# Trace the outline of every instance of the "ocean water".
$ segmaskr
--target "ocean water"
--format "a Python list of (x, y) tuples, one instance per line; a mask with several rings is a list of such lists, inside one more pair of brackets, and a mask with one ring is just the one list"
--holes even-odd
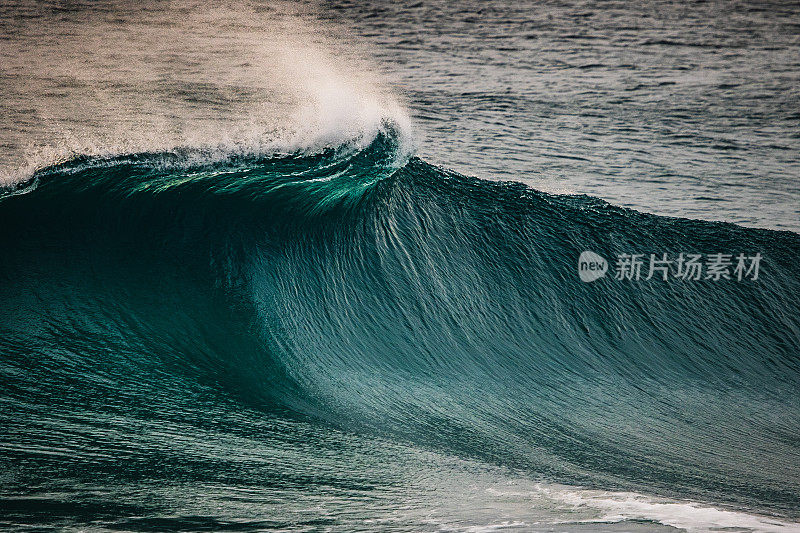
[[(800, 137), (800, 10), (792, 3), (365, 3), (13, 2), (0, 5), (0, 468), (0, 527), (11, 530), (142, 531), (800, 531)], [(626, 254), (732, 254), (729, 279), (616, 279), (614, 258)], [(590, 283), (580, 281), (578, 258), (586, 249), (610, 260), (610, 274)], [(759, 273), (733, 271), (739, 253), (762, 258)]]

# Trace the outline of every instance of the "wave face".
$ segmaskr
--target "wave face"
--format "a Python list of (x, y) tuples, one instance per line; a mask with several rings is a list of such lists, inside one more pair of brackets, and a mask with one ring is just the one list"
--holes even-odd
[[(485, 473), (500, 468), (510, 478), (690, 500), (792, 519), (800, 519), (800, 358), (800, 235), (643, 214), (583, 196), (553, 196), (517, 184), (471, 179), (412, 158), (398, 160), (398, 139), (389, 131), (366, 146), (266, 157), (235, 156), (205, 164), (177, 152), (73, 160), (38, 172), (31, 183), (0, 198), (0, 371), (3, 387), (0, 415), (6, 524), (104, 524), (119, 529), (354, 527), (336, 505), (357, 500), (364, 521), (393, 515), (399, 528), (419, 529), (430, 513), (414, 514), (437, 489), (451, 495), (462, 484), (480, 493)], [(607, 278), (583, 284), (577, 274), (577, 257), (587, 249), (609, 258), (621, 253), (762, 253), (759, 280), (636, 281)], [(549, 506), (558, 523), (595, 519), (573, 506), (564, 511)]]

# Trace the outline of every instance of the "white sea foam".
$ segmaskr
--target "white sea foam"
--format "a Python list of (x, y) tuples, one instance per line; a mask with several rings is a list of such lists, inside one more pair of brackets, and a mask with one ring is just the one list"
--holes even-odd
[(541, 486), (540, 490), (550, 499), (584, 510), (597, 510), (601, 514), (593, 521), (602, 522), (619, 522), (627, 520), (646, 520), (681, 529), (694, 533), (718, 531), (727, 527), (742, 531), (769, 533), (800, 533), (800, 524), (792, 523), (737, 511), (721, 509), (698, 503), (661, 499), (630, 492), (614, 492), (553, 486)]
[[(0, 185), (12, 185), (28, 178), (36, 169), (80, 155), (107, 156), (131, 153), (180, 151), (188, 163), (224, 159), (234, 155), (264, 155), (283, 152), (310, 151), (345, 144), (363, 147), (389, 127), (398, 138), (401, 159), (413, 150), (410, 120), (397, 96), (382, 84), (357, 46), (343, 46), (337, 27), (308, 22), (314, 17), (273, 1), (264, 13), (254, 7), (238, 10), (193, 6), (186, 0), (187, 9), (185, 18), (175, 21), (173, 5), (163, 15), (156, 9), (131, 9), (125, 25), (105, 24), (98, 20), (60, 18), (50, 24), (61, 41), (56, 48), (21, 29), (9, 55), (12, 59), (9, 69), (22, 68), (36, 84), (29, 83), (24, 77), (8, 79), (5, 122), (10, 124), (10, 137), (0, 152)], [(156, 24), (162, 15), (165, 24)]]

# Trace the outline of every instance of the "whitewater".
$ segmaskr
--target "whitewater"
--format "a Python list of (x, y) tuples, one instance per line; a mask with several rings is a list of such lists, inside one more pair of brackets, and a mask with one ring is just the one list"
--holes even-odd
[[(448, 76), (393, 89), (400, 68), (382, 73), (374, 58), (443, 68), (441, 57), (425, 56), (403, 30), (416, 9), (435, 9), (441, 19), (468, 17), (439, 4), (382, 10), (382, 19), (397, 22), (388, 29), (351, 4), (229, 4), (208, 10), (189, 3), (136, 7), (123, 2), (62, 7), (21, 2), (1, 8), (4, 105), (0, 208), (0, 525), (19, 530), (517, 531), (800, 531), (800, 302), (800, 248), (795, 203), (794, 159), (746, 183), (700, 172), (687, 179), (686, 168), (710, 168), (697, 145), (675, 156), (675, 177), (659, 170), (649, 188), (622, 173), (614, 185), (586, 186), (589, 164), (570, 181), (525, 172), (519, 138), (526, 123), (508, 113), (513, 95), (461, 85), (450, 118), (436, 116), (437, 93), (454, 93)], [(760, 253), (763, 265), (758, 280), (579, 280), (576, 261), (585, 249), (611, 259), (620, 254)], [(718, 210), (672, 194), (735, 189)], [(771, 158), (760, 147), (739, 147), (738, 173)], [(488, 97), (499, 136), (481, 142)], [(487, 24), (511, 24), (513, 9), (509, 5), (485, 15)], [(773, 148), (785, 156), (797, 140), (789, 135)], [(353, 9), (361, 15), (351, 28), (340, 25)], [(381, 58), (390, 44), (399, 51), (396, 59)], [(560, 139), (560, 133), (536, 146), (542, 151)], [(640, 157), (651, 165), (661, 146)], [(556, 21), (572, 8), (557, 5)], [(458, 123), (459, 141), (446, 135)], [(634, 202), (629, 191), (649, 192)]]

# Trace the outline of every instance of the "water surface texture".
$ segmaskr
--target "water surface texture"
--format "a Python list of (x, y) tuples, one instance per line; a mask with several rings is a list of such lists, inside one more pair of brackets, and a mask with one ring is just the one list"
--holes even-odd
[[(162, 531), (800, 531), (800, 179), (799, 8), (761, 3), (283, 3), (192, 4), (187, 2), (15, 3), (0, 5), (0, 450), (0, 527), (17, 530)], [(615, 279), (614, 259), (621, 254), (733, 254), (729, 279), (678, 279)], [(578, 277), (578, 256), (587, 249), (610, 260), (611, 273), (589, 284)], [(739, 253), (762, 258), (758, 279), (732, 271)]]

